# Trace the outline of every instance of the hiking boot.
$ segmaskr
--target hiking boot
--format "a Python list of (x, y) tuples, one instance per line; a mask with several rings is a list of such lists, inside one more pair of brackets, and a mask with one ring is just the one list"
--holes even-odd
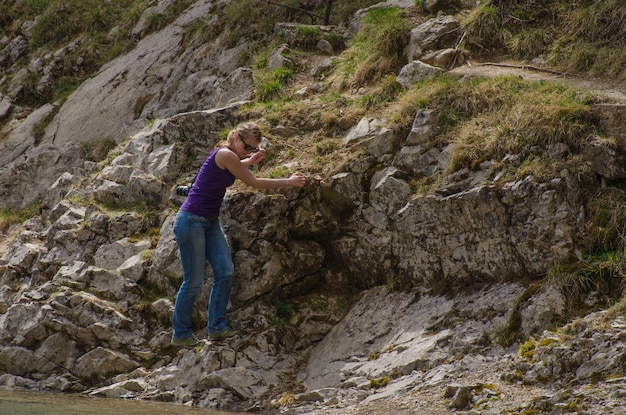
[(219, 341), (224, 340), (231, 337), (240, 335), (239, 334), (239, 332), (230, 328), (226, 329), (216, 333), (211, 334), (208, 336), (209, 340), (214, 341)]
[(192, 349), (201, 344), (201, 342), (194, 334), (190, 337), (182, 339), (178, 339), (172, 338), (170, 344), (172, 346), (176, 347), (180, 347)]

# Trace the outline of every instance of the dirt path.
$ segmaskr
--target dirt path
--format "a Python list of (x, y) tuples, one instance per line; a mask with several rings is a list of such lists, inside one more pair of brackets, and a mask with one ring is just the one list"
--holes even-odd
[(453, 74), (490, 77), (515, 75), (530, 81), (538, 81), (542, 80), (550, 82), (561, 83), (591, 91), (605, 97), (610, 100), (621, 103), (626, 103), (626, 82), (609, 82), (599, 79), (584, 78), (572, 75), (562, 75), (552, 71), (546, 70), (519, 62), (507, 61), (509, 62), (485, 63), (475, 63), (455, 68), (449, 72)]

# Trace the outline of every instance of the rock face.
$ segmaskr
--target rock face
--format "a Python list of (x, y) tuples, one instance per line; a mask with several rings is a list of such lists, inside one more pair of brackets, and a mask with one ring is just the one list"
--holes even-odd
[[(543, 272), (553, 261), (576, 254), (576, 236), (584, 226), (581, 211), (585, 203), (566, 176), (543, 184), (528, 178), (498, 186), (463, 182), (467, 190), (445, 185), (440, 195), (413, 196), (403, 171), (390, 165), (368, 178), (368, 169), (393, 151), (372, 144), (385, 128), (352, 130), (345, 145), (368, 146), (360, 163), (349, 164), (325, 182), (312, 178), (305, 189), (270, 193), (229, 192), (224, 204), (223, 224), (229, 236), (237, 272), (231, 310), (232, 318), (247, 335), (229, 345), (211, 345), (177, 354), (168, 353), (172, 299), (180, 283), (181, 271), (171, 227), (175, 210), (167, 208), (158, 215), (124, 212), (112, 216), (94, 203), (83, 206), (70, 200), (88, 200), (117, 209), (129, 206), (152, 209), (181, 203), (172, 190), (187, 159), (197, 166), (219, 137), (204, 134), (235, 123), (237, 105), (205, 111), (183, 113), (155, 122), (119, 147), (119, 155), (93, 174), (89, 182), (79, 188), (70, 177), (59, 181), (42, 215), (25, 223), (2, 257), (0, 304), (0, 369), (14, 377), (4, 379), (9, 384), (17, 377), (50, 379), (37, 386), (67, 390), (89, 389), (94, 395), (129, 396), (128, 381), (135, 382), (133, 396), (222, 407), (260, 399), (283, 384), (311, 351), (306, 370), (299, 375), (305, 386), (325, 400), (327, 388), (361, 388), (364, 383), (389, 376), (407, 376), (403, 389), (413, 387), (420, 378), (415, 373), (440, 365), (450, 354), (479, 350), (499, 326), (505, 325), (512, 306), (525, 289), (516, 280)], [(560, 293), (533, 295), (522, 311), (522, 331), (536, 333), (564, 312)], [(339, 305), (351, 295), (317, 293), (322, 287), (343, 284), (347, 277), (352, 285), (367, 289), (338, 325), (348, 309)], [(200, 331), (205, 323), (209, 283), (199, 298), (194, 319)], [(473, 286), (479, 281), (487, 287), (452, 299), (438, 295), (456, 287)], [(391, 291), (393, 285), (420, 287), (426, 294)], [(416, 171), (437, 167), (428, 158), (417, 158)], [(160, 229), (157, 241), (150, 236), (152, 229)], [(313, 395), (301, 395), (298, 399), (309, 401)], [(444, 151), (431, 158), (446, 158)]]
[[(269, 192), (228, 191), (221, 220), (227, 232), (237, 273), (230, 307), (231, 319), (245, 334), (227, 344), (206, 343), (197, 349), (179, 351), (169, 348), (173, 303), (182, 275), (171, 223), (182, 200), (173, 190), (183, 178), (192, 177), (223, 131), (240, 121), (238, 109), (252, 96), (251, 70), (236, 65), (236, 57), (250, 46), (244, 41), (229, 51), (219, 44), (182, 47), (185, 25), (211, 13), (212, 1), (197, 1), (171, 26), (144, 38), (131, 53), (113, 61), (75, 91), (59, 109), (51, 104), (4, 128), (0, 167), (1, 196), (6, 206), (21, 206), (41, 197), (45, 203), (37, 216), (6, 231), (0, 264), (0, 385), (27, 385), (33, 388), (85, 392), (100, 396), (151, 399), (218, 408), (265, 407), (286, 388), (296, 393), (292, 400), (301, 406), (361, 401), (411, 390), (421, 383), (438, 382), (469, 364), (456, 358), (470, 354), (478, 359), (509, 357), (510, 351), (493, 344), (499, 330), (520, 313), (517, 328), (527, 336), (540, 334), (565, 314), (565, 300), (558, 289), (549, 285), (529, 294), (523, 281), (538, 279), (556, 262), (579, 255), (579, 242), (586, 230), (587, 200), (577, 177), (566, 170), (548, 182), (531, 177), (507, 181), (500, 178), (492, 160), (448, 176), (427, 196), (414, 191), (414, 181), (443, 172), (454, 148), (435, 145), (437, 110), (417, 109), (410, 131), (396, 131), (387, 120), (366, 116), (345, 132), (342, 145), (356, 155), (326, 177), (310, 177), (306, 188)], [(593, 335), (585, 328), (578, 328), (581, 351), (572, 346), (556, 350), (537, 344), (538, 361), (517, 363), (524, 374), (510, 379), (541, 384), (560, 378), (574, 383), (598, 379), (598, 370), (618, 371), (624, 361), (622, 322), (613, 332), (584, 341)], [(432, 49), (449, 48), (449, 39), (441, 39), (459, 26), (455, 20), (439, 17), (413, 31), (407, 64), (397, 81), (407, 88), (421, 76), (443, 70), (414, 60)], [(600, 186), (599, 178), (623, 180), (624, 148), (592, 137), (581, 149), (592, 177), (591, 190)], [(80, 144), (108, 138), (115, 139), (115, 157), (103, 164), (83, 160)], [(207, 302), (212, 275), (207, 266), (205, 287), (196, 304), (193, 324), (201, 337), (206, 334)], [(450, 386), (453, 409), (464, 409), (472, 402), (473, 388)], [(23, 42), (16, 40), (0, 54), (1, 62), (18, 60)], [(56, 113), (37, 146), (32, 132), (39, 121)], [(614, 115), (601, 118), (608, 132), (618, 130)], [(558, 145), (539, 150), (559, 156)], [(428, 1), (434, 11), (446, 4)], [(410, 8), (413, 2), (388, 2)]]
[[(143, 38), (131, 52), (118, 58), (106, 65), (92, 78), (82, 84), (68, 99), (47, 129), (44, 139), (59, 145), (69, 141), (89, 142), (109, 137), (120, 137), (137, 132), (143, 125), (139, 120), (169, 117), (178, 113), (201, 109), (220, 107), (232, 102), (250, 99), (252, 90), (251, 71), (234, 65), (233, 56), (245, 50), (245, 46), (235, 50), (225, 50), (220, 46), (196, 48), (195, 45), (183, 46), (184, 27), (202, 18), (214, 23), (214, 19), (207, 19), (212, 7), (212, 1), (199, 1), (163, 30)], [(222, 77), (211, 74), (224, 73)]]

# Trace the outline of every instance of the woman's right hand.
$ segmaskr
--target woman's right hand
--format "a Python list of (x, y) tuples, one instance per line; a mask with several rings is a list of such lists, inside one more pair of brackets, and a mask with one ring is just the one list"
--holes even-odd
[(289, 180), (291, 187), (297, 187), (299, 188), (304, 186), (306, 182), (306, 178), (303, 174), (299, 173), (293, 173), (289, 178)]

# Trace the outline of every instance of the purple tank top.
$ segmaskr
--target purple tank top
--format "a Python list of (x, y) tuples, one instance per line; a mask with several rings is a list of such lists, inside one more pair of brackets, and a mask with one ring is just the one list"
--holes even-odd
[(227, 187), (231, 186), (234, 182), (235, 178), (229, 170), (219, 168), (214, 160), (219, 148), (211, 151), (201, 167), (190, 191), (185, 201), (181, 207), (184, 211), (210, 219), (214, 219), (218, 217), (220, 209)]

